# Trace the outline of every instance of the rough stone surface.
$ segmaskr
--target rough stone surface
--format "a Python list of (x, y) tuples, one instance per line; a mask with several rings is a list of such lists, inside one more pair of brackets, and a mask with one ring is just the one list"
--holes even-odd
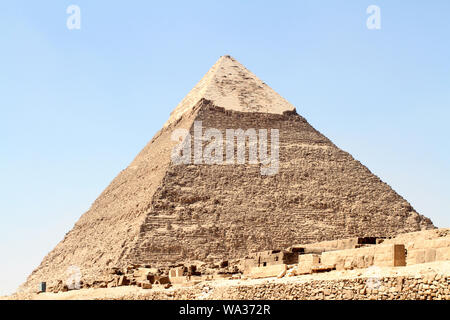
[(170, 117), (165, 126), (178, 120), (186, 112), (192, 110), (199, 100), (204, 99), (210, 100), (214, 104), (229, 110), (244, 112), (256, 112), (281, 114), (286, 111), (294, 111), (296, 108), (287, 101), (232, 57), (228, 56), (222, 56), (172, 112)]
[(423, 285), (428, 285), (428, 280), (412, 277), (403, 278), (391, 277), (384, 277), (376, 280), (380, 283), (375, 287), (365, 278), (338, 280), (320, 280), (303, 283), (270, 283), (258, 285), (238, 286), (232, 287), (209, 298), (214, 299), (242, 299), (247, 300), (251, 299), (268, 300), (449, 300), (449, 277), (443, 277), (438, 280), (433, 280), (426, 290)]
[(262, 278), (273, 277), (277, 276), (284, 272), (283, 277), (287, 270), (287, 266), (284, 264), (279, 264), (277, 265), (272, 265), (264, 267), (254, 267), (250, 269), (248, 276), (254, 279)]
[[(278, 128), (280, 132), (280, 169), (278, 174), (273, 176), (261, 176), (259, 165), (171, 165), (161, 187), (155, 195), (153, 209), (146, 219), (133, 258), (142, 263), (153, 263), (157, 256), (160, 260), (175, 262), (190, 257), (204, 261), (211, 256), (226, 257), (241, 257), (250, 252), (289, 247), (293, 243), (304, 243), (360, 236), (393, 236), (399, 233), (433, 227), (429, 220), (417, 214), (407, 202), (367, 169), (347, 153), (339, 149), (307, 123), (305, 119), (297, 115), (283, 115), (226, 111), (206, 102), (199, 108), (196, 119), (202, 121), (204, 127), (218, 128), (224, 132), (226, 128)], [(169, 231), (163, 228), (168, 224), (173, 228)]]

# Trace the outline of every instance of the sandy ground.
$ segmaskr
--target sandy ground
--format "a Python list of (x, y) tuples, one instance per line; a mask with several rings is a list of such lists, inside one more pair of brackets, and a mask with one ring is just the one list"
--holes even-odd
[(162, 295), (172, 296), (176, 290), (183, 290), (195, 292), (195, 297), (201, 299), (202, 288), (206, 286), (219, 290), (229, 286), (254, 285), (268, 283), (301, 283), (316, 280), (336, 280), (360, 278), (377, 277), (412, 276), (422, 278), (432, 274), (450, 275), (450, 261), (440, 261), (403, 267), (387, 268), (356, 269), (349, 271), (334, 271), (316, 274), (291, 277), (258, 279), (238, 280), (224, 280), (206, 281), (191, 287), (176, 285), (166, 290), (161, 286), (155, 286), (151, 289), (144, 289), (134, 286), (128, 286), (112, 288), (85, 289), (60, 293), (47, 293), (37, 294), (25, 297), (3, 297), (3, 299), (11, 299), (24, 298), (36, 300), (79, 300), (102, 299), (133, 299), (133, 297), (152, 295), (159, 292)]

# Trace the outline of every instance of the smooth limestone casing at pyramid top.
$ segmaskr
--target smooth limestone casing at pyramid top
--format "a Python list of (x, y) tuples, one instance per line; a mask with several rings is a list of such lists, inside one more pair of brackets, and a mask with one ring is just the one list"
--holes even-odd
[[(281, 248), (296, 244), (358, 236), (391, 236), (401, 233), (434, 228), (431, 220), (416, 213), (410, 204), (348, 153), (341, 150), (295, 112), (295, 108), (230, 56), (223, 56), (176, 108), (165, 125), (138, 155), (131, 164), (116, 177), (58, 245), (44, 259), (41, 264), (29, 277), (21, 290), (34, 290), (40, 281), (46, 281), (50, 286), (67, 277), (65, 273), (69, 266), (80, 267), (83, 280), (88, 282), (102, 277), (104, 270), (110, 267), (124, 267), (131, 263), (162, 265), (189, 259), (201, 260), (243, 257), (251, 251)], [(208, 165), (185, 164), (177, 165), (171, 162), (172, 148), (179, 143), (171, 140), (173, 129), (184, 128), (193, 131), (194, 121), (202, 121), (203, 128), (219, 128), (225, 137), (225, 129), (279, 129), (279, 173), (271, 176), (260, 175), (260, 164)]]

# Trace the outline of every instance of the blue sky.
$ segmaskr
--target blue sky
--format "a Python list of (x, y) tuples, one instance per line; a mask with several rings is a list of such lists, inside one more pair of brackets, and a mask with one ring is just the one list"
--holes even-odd
[[(450, 1), (422, 1), (242, 1), (33, 1), (0, 1), (0, 122), (1, 170), (0, 295), (13, 291), (63, 237), (120, 170), (124, 169), (167, 119), (171, 111), (221, 55), (230, 54), (297, 107), (297, 111), (341, 148), (349, 152), (408, 200), (417, 211), (431, 218), (437, 227), (449, 227), (450, 149), (448, 120), (450, 115)], [(81, 7), (81, 30), (68, 30), (66, 9), (71, 3)], [(373, 3), (381, 8), (381, 30), (368, 30), (366, 8)]]

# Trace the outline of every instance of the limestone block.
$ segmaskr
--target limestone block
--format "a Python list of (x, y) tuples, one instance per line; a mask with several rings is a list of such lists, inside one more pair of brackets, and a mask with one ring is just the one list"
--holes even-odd
[(143, 280), (141, 281), (137, 281), (136, 285), (139, 287), (143, 288), (144, 289), (151, 289), (152, 287), (152, 285), (150, 281), (148, 280)]
[(420, 239), (416, 239), (418, 240), (413, 241), (411, 245), (410, 244), (410, 249), (422, 249), (426, 247), (426, 240)]
[(170, 281), (169, 277), (165, 276), (155, 276), (149, 281), (153, 284), (161, 284), (161, 285), (165, 284), (170, 283)]
[(174, 268), (173, 268), (169, 270), (169, 277), (170, 279), (176, 277), (182, 277), (184, 272), (184, 267), (182, 266)]
[(335, 266), (323, 265), (316, 265), (312, 267), (312, 273), (327, 272), (335, 269)]
[(124, 286), (129, 285), (130, 281), (126, 278), (127, 277), (123, 275), (121, 276), (120, 277), (117, 285), (120, 286)]
[(305, 274), (309, 274), (312, 273), (312, 264), (310, 263), (302, 263), (302, 262), (298, 264), (296, 272), (299, 275)]
[(316, 254), (301, 254), (303, 255), (299, 255), (299, 263), (302, 262), (314, 264), (318, 264), (320, 261), (320, 255)]
[(368, 255), (367, 254), (364, 258), (365, 262), (365, 267), (367, 268), (373, 265), (374, 263), (374, 255), (372, 254)]
[(249, 273), (249, 277), (255, 279), (259, 278), (276, 277), (282, 272), (287, 270), (287, 265), (283, 264), (280, 264), (276, 265), (272, 265), (264, 267), (255, 267), (251, 268)]
[(387, 244), (385, 245), (379, 245), (352, 249), (340, 250), (322, 253), (321, 260), (321, 264), (334, 265), (337, 270), (359, 268), (366, 268), (373, 265), (382, 266), (402, 266), (406, 265), (405, 249), (403, 244)]
[(358, 255), (356, 258), (356, 268), (365, 268), (367, 267), (365, 261), (364, 257), (366, 256), (363, 255)]
[(285, 276), (286, 274), (286, 269), (282, 270), (277, 276), (277, 278), (281, 278)]
[(144, 282), (151, 279), (154, 275), (154, 274), (158, 273), (158, 269), (152, 268), (139, 268), (133, 271), (132, 272), (132, 277), (130, 274), (131, 281)]
[(446, 247), (450, 247), (450, 237), (445, 237), (447, 238), (443, 238), (435, 239), (433, 241), (433, 248), (439, 248)]
[(335, 260), (335, 265), (334, 263), (336, 270), (345, 270), (345, 259), (343, 257), (339, 257), (339, 258)]
[(411, 249), (408, 251), (407, 260), (407, 265), (409, 265), (425, 263), (425, 249)]
[(328, 252), (323, 252), (321, 256), (321, 259), (322, 263), (330, 265), (335, 264), (340, 257), (344, 257), (343, 253), (340, 251), (330, 251)]
[(412, 248), (415, 249), (426, 249), (437, 248), (446, 247), (450, 246), (450, 237), (444, 237), (446, 238), (442, 238), (432, 239), (426, 240), (420, 239), (413, 241)]
[(436, 259), (436, 249), (432, 248), (428, 248), (426, 249), (425, 250), (425, 261), (426, 263), (430, 262), (434, 262)]
[(344, 264), (344, 269), (346, 270), (350, 270), (354, 268), (354, 266), (355, 266), (353, 257), (349, 256), (348, 255), (345, 259)]
[(377, 266), (389, 267), (400, 266), (405, 266), (406, 264), (405, 248), (403, 244), (389, 244), (385, 245), (380, 245), (376, 248), (374, 258), (374, 265)]
[(297, 274), (309, 274), (313, 271), (311, 269), (313, 265), (318, 265), (320, 262), (320, 255), (316, 254), (301, 254), (303, 255), (299, 255), (299, 261), (297, 269)]
[(141, 284), (142, 289), (150, 289), (152, 288), (152, 284), (148, 282), (145, 282)]
[(436, 249), (436, 261), (441, 261), (450, 260), (450, 247), (442, 247)]

